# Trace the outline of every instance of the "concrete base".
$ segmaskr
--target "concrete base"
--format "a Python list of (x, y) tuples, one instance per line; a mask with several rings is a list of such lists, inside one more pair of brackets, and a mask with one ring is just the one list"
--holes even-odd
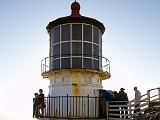
[[(83, 119), (75, 119), (71, 118), (69, 119), (65, 119), (51, 118), (41, 118), (38, 120), (130, 120), (128, 119), (113, 118), (107, 118), (109, 119), (105, 118), (101, 118), (93, 119), (94, 118), (90, 119), (92, 118), (89, 119), (85, 118), (87, 119), (81, 118)], [(143, 120), (141, 119), (133, 119), (136, 120)], [(146, 118), (145, 120), (147, 120)]]

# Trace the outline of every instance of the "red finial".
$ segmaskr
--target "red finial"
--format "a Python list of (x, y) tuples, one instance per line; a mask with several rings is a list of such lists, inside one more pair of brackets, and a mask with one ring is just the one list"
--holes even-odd
[(71, 16), (76, 17), (81, 15), (79, 13), (80, 9), (80, 4), (77, 2), (76, 1), (76, 0), (75, 1), (75, 3), (74, 1), (71, 5), (71, 9), (72, 11)]

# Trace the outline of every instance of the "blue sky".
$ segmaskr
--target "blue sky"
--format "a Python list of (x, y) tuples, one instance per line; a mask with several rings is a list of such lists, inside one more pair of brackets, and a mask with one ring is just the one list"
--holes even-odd
[[(0, 102), (0, 120), (32, 120), (32, 98), (34, 93), (40, 88), (44, 89), (44, 92), (47, 97), (49, 81), (43, 80), (40, 74), (40, 62), (44, 57), (48, 56), (49, 50), (49, 38), (45, 28), (49, 22), (59, 17), (70, 15), (70, 4), (75, 0), (13, 0), (15, 1), (7, 0), (1, 0), (0, 3), (0, 56), (0, 67), (1, 65), (0, 74), (1, 75), (0, 82), (0, 93), (1, 97)], [(141, 92), (145, 93), (147, 89), (155, 88), (160, 86), (160, 33), (160, 0), (77, 0), (81, 5), (81, 15), (95, 18), (105, 24), (106, 30), (103, 36), (103, 55), (109, 59), (111, 63), (111, 78), (103, 82), (104, 89), (110, 89), (118, 91), (121, 87), (125, 88), (131, 101), (133, 97), (133, 87), (137, 85)]]

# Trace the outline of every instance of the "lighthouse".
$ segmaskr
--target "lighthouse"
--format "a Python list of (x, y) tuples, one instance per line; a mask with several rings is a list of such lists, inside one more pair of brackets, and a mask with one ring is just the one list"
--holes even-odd
[(52, 120), (53, 118), (58, 120), (64, 118), (77, 118), (81, 119), (86, 118), (97, 118), (99, 113), (99, 104), (98, 100), (99, 95), (99, 91), (103, 89), (102, 81), (111, 78), (110, 69), (110, 64), (109, 60), (102, 55), (102, 35), (104, 34), (105, 30), (103, 23), (93, 18), (82, 16), (80, 13), (80, 4), (76, 1), (71, 4), (71, 15), (67, 16), (56, 19), (50, 22), (49, 23), (46, 28), (49, 35), (49, 56), (45, 58), (41, 61), (41, 74), (44, 79), (48, 79), (50, 82), (49, 91), (49, 95), (46, 99), (46, 106), (44, 115), (42, 119), (46, 118), (48, 120)]

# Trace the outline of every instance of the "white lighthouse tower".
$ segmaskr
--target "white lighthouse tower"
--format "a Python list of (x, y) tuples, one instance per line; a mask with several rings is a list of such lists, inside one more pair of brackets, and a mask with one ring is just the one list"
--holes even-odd
[(99, 90), (103, 88), (102, 84), (102, 80), (110, 79), (110, 67), (109, 60), (102, 56), (102, 36), (105, 30), (105, 28), (103, 24), (95, 19), (83, 16), (80, 13), (80, 4), (76, 1), (71, 4), (71, 9), (72, 11), (70, 16), (62, 17), (50, 22), (46, 27), (50, 37), (49, 43), (50, 47), (49, 52), (49, 57), (44, 58), (41, 63), (41, 69), (43, 78), (50, 80), (49, 93), (49, 97), (46, 98), (46, 102), (45, 115), (41, 119), (52, 120), (66, 118), (66, 119), (73, 118), (77, 118), (81, 119), (86, 118), (97, 118), (99, 113), (98, 107), (99, 101), (98, 103)]

